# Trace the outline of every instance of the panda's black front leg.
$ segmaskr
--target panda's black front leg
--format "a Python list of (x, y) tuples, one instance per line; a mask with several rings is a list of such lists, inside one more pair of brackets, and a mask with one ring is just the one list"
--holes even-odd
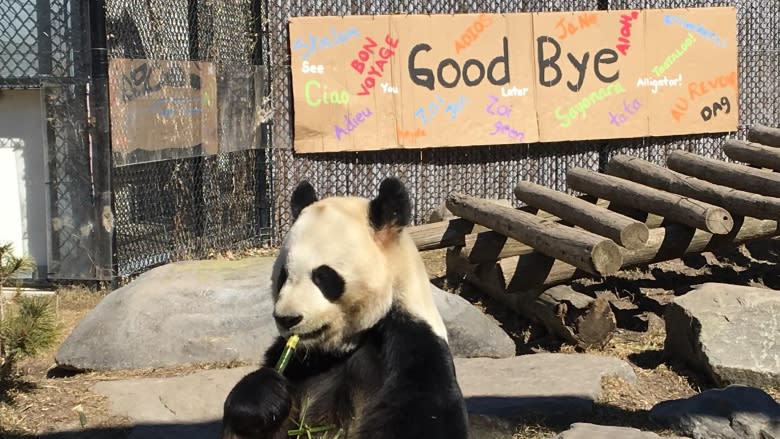
[(224, 402), (222, 439), (274, 439), (286, 437), (287, 424), (292, 405), (292, 399), (289, 382), (273, 368), (263, 367), (243, 377), (234, 387)]
[(284, 372), (284, 376), (278, 373), (273, 367), (283, 352), (286, 342), (284, 338), (279, 337), (266, 352), (264, 366), (246, 376), (236, 384), (225, 401), (223, 419), (223, 439), (274, 439), (287, 437), (287, 430), (290, 425), (289, 418), (292, 407), (296, 402), (294, 396), (297, 385), (306, 379), (329, 369), (342, 360), (338, 356), (322, 353), (316, 350), (299, 347), (293, 354)]

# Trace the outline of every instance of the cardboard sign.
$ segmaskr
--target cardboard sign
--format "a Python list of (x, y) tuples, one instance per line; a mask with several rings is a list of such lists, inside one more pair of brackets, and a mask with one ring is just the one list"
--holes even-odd
[(704, 9), (685, 9), (649, 10), (646, 14), (648, 42), (646, 50), (647, 66), (644, 77), (646, 86), (650, 91), (650, 136), (677, 134), (735, 131), (738, 123), (738, 97), (737, 42), (734, 10), (730, 8), (708, 8)]
[(736, 18), (735, 8), (706, 8), (681, 10), (570, 12), (565, 13), (318, 17), (292, 18), (290, 24), (295, 119), (294, 144), (296, 152), (356, 151), (395, 148), (417, 148), (464, 145), (488, 145), (570, 140), (623, 138), (735, 130), (737, 125)]
[[(641, 107), (647, 104), (646, 88), (637, 89), (629, 78), (634, 78), (644, 73), (644, 23), (638, 11), (610, 11), (604, 12), (550, 13), (534, 15), (534, 40), (536, 44), (536, 69), (538, 77), (536, 92), (539, 103), (537, 107), (541, 137), (545, 141), (639, 137), (648, 135), (648, 112)], [(627, 43), (620, 47), (621, 30), (625, 25)]]
[(214, 154), (218, 151), (217, 125), (216, 75), (213, 64), (205, 62), (128, 59), (111, 59), (109, 66), (109, 85), (113, 151), (126, 156), (139, 151), (166, 151), (170, 157), (177, 157), (175, 150), (188, 151), (199, 145), (200, 154)]

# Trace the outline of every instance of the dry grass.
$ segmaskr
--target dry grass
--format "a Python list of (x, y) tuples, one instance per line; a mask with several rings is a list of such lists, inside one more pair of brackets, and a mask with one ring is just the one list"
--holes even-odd
[[(55, 347), (33, 358), (25, 359), (19, 362), (17, 372), (13, 379), (0, 385), (0, 435), (34, 435), (60, 431), (72, 431), (82, 429), (76, 406), (81, 406), (87, 419), (87, 428), (110, 427), (114, 429), (130, 428), (130, 420), (110, 414), (106, 398), (91, 391), (92, 386), (101, 381), (126, 379), (133, 377), (167, 377), (188, 375), (198, 370), (236, 367), (246, 365), (238, 362), (211, 363), (169, 368), (157, 368), (83, 373), (70, 376), (62, 376), (62, 372), (55, 369), (54, 356), (59, 345), (78, 323), (107, 294), (105, 290), (96, 291), (81, 287), (68, 287), (57, 291), (55, 296), (60, 333), (60, 338)], [(106, 438), (113, 438), (122, 433), (114, 430)]]
[(517, 427), (517, 432), (514, 434), (513, 439), (544, 439), (549, 438), (556, 434), (556, 431), (550, 428), (540, 424), (531, 422), (527, 422)]

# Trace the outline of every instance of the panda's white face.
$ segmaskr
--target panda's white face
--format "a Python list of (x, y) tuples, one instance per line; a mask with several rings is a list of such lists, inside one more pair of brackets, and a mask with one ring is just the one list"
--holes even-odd
[(353, 336), (377, 323), (389, 310), (392, 300), (392, 281), (387, 270), (383, 253), (368, 220), (368, 200), (357, 198), (334, 197), (321, 200), (305, 208), (295, 222), (285, 240), (274, 268), (273, 285), (275, 304), (274, 313), (280, 333), (284, 338), (294, 333), (299, 335), (303, 346), (316, 346), (329, 351), (349, 350), (353, 345)]

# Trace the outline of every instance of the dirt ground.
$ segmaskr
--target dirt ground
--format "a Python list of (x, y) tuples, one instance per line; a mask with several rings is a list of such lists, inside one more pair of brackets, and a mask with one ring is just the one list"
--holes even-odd
[[(576, 290), (593, 295), (607, 290), (636, 305), (632, 315), (618, 320), (619, 331), (604, 349), (588, 351), (597, 354), (615, 356), (629, 362), (638, 376), (639, 384), (632, 387), (617, 378), (604, 381), (605, 391), (594, 416), (588, 422), (630, 426), (671, 434), (652, 425), (647, 416), (647, 410), (660, 401), (690, 396), (711, 385), (680, 365), (668, 363), (663, 355), (664, 329), (662, 309), (674, 296), (687, 292), (692, 285), (708, 282), (723, 282), (780, 289), (780, 240), (767, 240), (717, 254), (707, 253), (627, 271), (603, 280), (583, 279), (572, 284)], [(184, 375), (198, 369), (238, 366), (234, 363), (199, 365), (189, 367), (90, 373), (70, 375), (54, 369), (54, 348), (33, 358), (21, 361), (14, 380), (0, 384), (0, 437), (19, 438), (60, 431), (78, 431), (84, 424), (92, 430), (99, 427), (112, 427), (111, 433), (96, 432), (82, 437), (99, 438), (120, 438), (126, 436), (129, 420), (110, 415), (105, 398), (88, 390), (98, 381), (144, 376), (158, 377)], [(561, 344), (538, 328), (466, 285), (452, 289), (444, 279), (444, 250), (422, 253), (433, 282), (463, 296), (499, 321), (525, 353), (546, 351), (575, 352), (573, 347)], [(61, 341), (85, 315), (107, 292), (78, 288), (58, 289), (56, 297)], [(527, 419), (518, 425), (516, 439), (545, 438), (568, 427), (542, 419)], [(237, 254), (214, 255), (230, 259), (271, 254), (270, 250), (253, 250)], [(776, 400), (780, 400), (780, 389), (766, 389)]]

